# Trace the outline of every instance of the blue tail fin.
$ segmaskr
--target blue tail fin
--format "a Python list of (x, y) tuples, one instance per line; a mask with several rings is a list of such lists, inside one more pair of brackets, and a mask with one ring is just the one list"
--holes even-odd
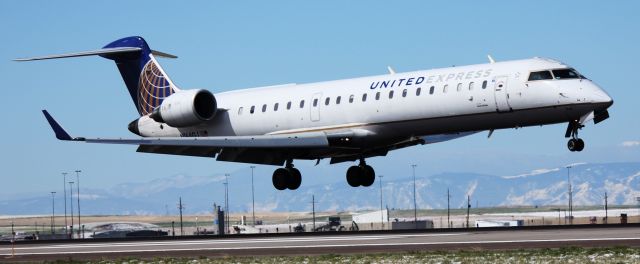
[(119, 70), (133, 101), (136, 106), (138, 111), (141, 116), (149, 114), (162, 103), (165, 98), (179, 90), (173, 83), (155, 59), (154, 55), (165, 57), (175, 58), (175, 56), (151, 50), (145, 40), (141, 37), (134, 36), (120, 39), (106, 45), (103, 49), (132, 48), (139, 48), (139, 52), (131, 52), (100, 54), (103, 58), (114, 60)]

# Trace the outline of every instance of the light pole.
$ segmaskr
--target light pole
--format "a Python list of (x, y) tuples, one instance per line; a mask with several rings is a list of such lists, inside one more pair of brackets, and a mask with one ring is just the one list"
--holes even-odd
[(229, 208), (229, 204), (228, 185), (229, 185), (228, 178), (230, 174), (229, 173), (225, 173), (225, 209), (226, 217), (225, 224), (225, 228), (227, 232), (228, 235), (229, 231), (229, 223), (230, 215)]
[(67, 185), (66, 178), (67, 172), (62, 172), (63, 176), (63, 183), (64, 195), (63, 199), (64, 203), (65, 223), (65, 234), (69, 233), (68, 232), (67, 212), (66, 193), (66, 183)]
[(51, 192), (52, 198), (52, 209), (51, 226), (51, 233), (54, 234), (55, 234), (55, 196), (56, 192), (54, 191)]
[(448, 227), (451, 228), (450, 215), (450, 195), (449, 188), (447, 188), (447, 219)]
[(79, 172), (80, 174), (81, 170), (75, 170), (76, 174), (76, 178), (77, 178), (76, 182), (77, 190), (77, 198), (78, 216), (78, 224), (79, 228), (77, 229), (78, 235), (79, 238), (80, 236), (81, 229), (80, 231), (81, 222), (80, 203), (80, 194), (79, 190), (80, 186), (79, 179)]
[(413, 191), (414, 209), (414, 220), (415, 228), (416, 230), (418, 226), (417, 221), (417, 211), (416, 192), (416, 182), (415, 173), (415, 169), (417, 165), (413, 164), (412, 163), (413, 175)]
[(569, 221), (571, 225), (573, 223), (572, 208), (572, 186), (570, 174), (570, 169), (573, 167), (571, 166), (567, 166), (567, 171), (568, 189), (568, 193), (569, 199), (568, 197), (569, 215)]
[(254, 172), (255, 166), (250, 166), (251, 170), (251, 175), (252, 193), (252, 211), (253, 225), (255, 228), (256, 223), (255, 216), (255, 207), (254, 190)]
[(383, 206), (383, 198), (382, 181), (383, 175), (379, 175), (378, 177), (379, 177), (380, 195), (380, 204), (381, 222), (381, 226), (383, 230), (384, 228), (384, 223)]
[(71, 181), (69, 183), (68, 181), (70, 188), (70, 210), (71, 226), (70, 235), (72, 239), (73, 237), (73, 228), (74, 224), (73, 207), (73, 183), (75, 182)]

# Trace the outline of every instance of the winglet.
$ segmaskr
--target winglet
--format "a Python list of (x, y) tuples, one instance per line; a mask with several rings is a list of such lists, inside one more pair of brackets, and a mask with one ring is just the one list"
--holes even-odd
[(54, 131), (56, 138), (60, 140), (64, 140), (68, 141), (73, 139), (58, 123), (48, 112), (47, 110), (42, 110), (42, 111), (51, 127)]
[(390, 66), (387, 66), (387, 67), (389, 74), (393, 75), (394, 74), (397, 72)]
[(495, 63), (495, 62), (494, 58), (490, 55), (487, 55), (487, 57), (489, 61), (491, 64)]

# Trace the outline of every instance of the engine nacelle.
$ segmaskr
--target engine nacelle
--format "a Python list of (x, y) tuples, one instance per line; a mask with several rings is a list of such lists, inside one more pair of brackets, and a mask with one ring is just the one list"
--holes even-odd
[(164, 99), (160, 106), (156, 108), (150, 116), (154, 121), (164, 123), (173, 127), (184, 127), (196, 125), (206, 121), (210, 120), (216, 115), (217, 105), (215, 98), (211, 92), (201, 89), (195, 90), (186, 90), (177, 92)]

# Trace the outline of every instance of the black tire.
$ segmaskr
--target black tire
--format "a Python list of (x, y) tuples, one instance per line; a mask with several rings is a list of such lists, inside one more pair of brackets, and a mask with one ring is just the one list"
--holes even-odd
[(272, 178), (272, 182), (274, 187), (278, 190), (283, 190), (287, 188), (287, 181), (289, 177), (289, 171), (283, 168), (279, 168), (274, 171)]
[(287, 182), (287, 188), (291, 190), (295, 190), (299, 188), (301, 184), (301, 174), (299, 170), (295, 168), (290, 168), (286, 169), (289, 171), (289, 176)]
[(347, 171), (346, 176), (348, 184), (352, 187), (357, 187), (361, 185), (360, 181), (362, 173), (362, 169), (360, 167), (356, 166), (351, 166)]
[(569, 150), (573, 152), (576, 151), (577, 147), (577, 143), (578, 144), (576, 139), (571, 139), (567, 142), (567, 146)]
[(368, 187), (372, 185), (375, 181), (375, 173), (374, 169), (370, 166), (368, 165), (364, 165), (366, 166), (361, 167), (363, 172), (361, 176), (361, 185), (364, 187)]
[(576, 151), (582, 151), (584, 149), (585, 145), (584, 141), (582, 139), (578, 138), (576, 144), (577, 142)]

